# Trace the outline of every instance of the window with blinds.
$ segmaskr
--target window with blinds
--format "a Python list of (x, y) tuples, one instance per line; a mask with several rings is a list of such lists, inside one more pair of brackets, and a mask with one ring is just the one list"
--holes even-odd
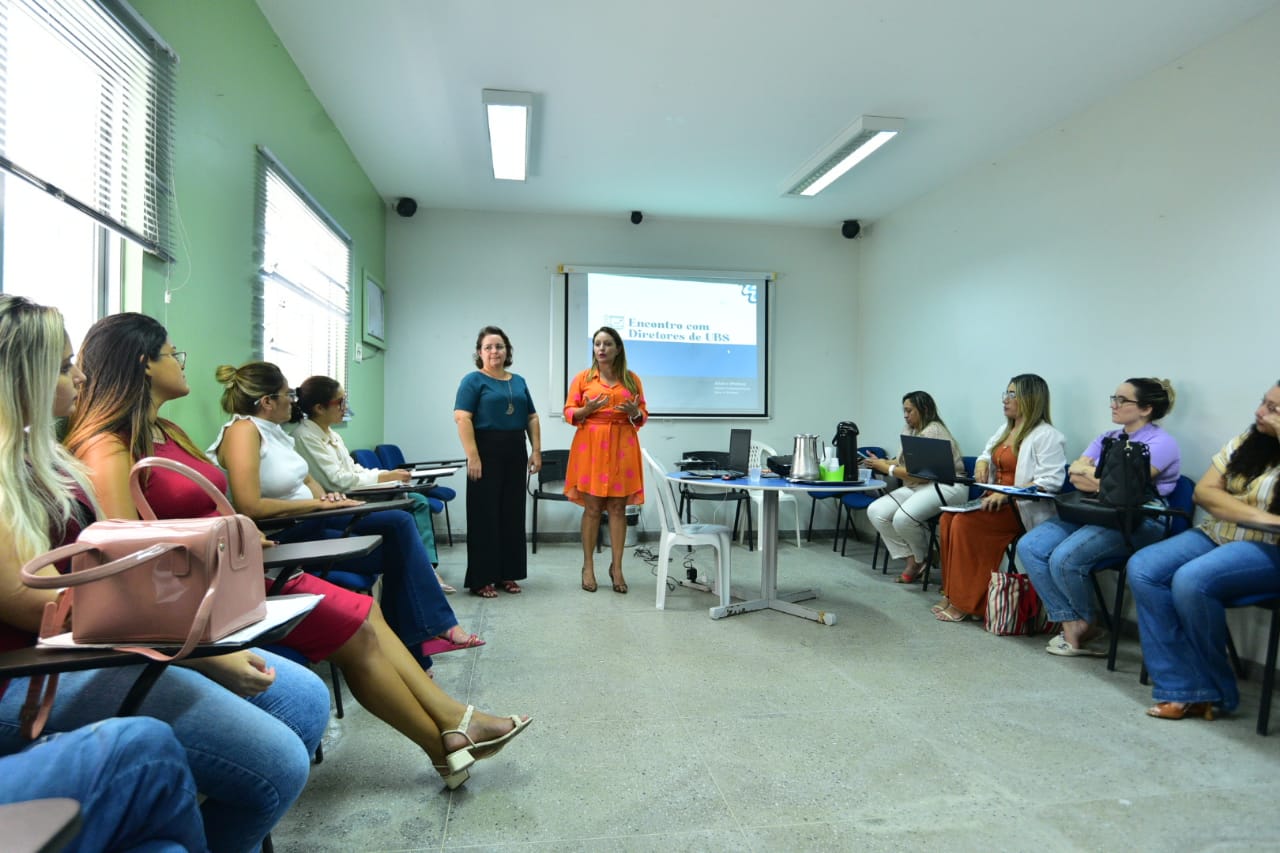
[(351, 239), (288, 172), (268, 150), (259, 147), (258, 216), (259, 287), (256, 302), (256, 330), (262, 336), (255, 347), (264, 360), (276, 363), (294, 388), (312, 375), (327, 375), (346, 385), (350, 319)]
[(123, 239), (128, 238), (159, 257), (170, 259), (171, 162), (175, 55), (125, 3), (99, 0), (0, 0), (0, 291), (26, 296), (62, 309), (72, 341), (78, 343), (94, 320), (119, 307)]
[(170, 234), (172, 182), (172, 144), (176, 56), (128, 5), (117, 0), (7, 0), (0, 4), (0, 165), (8, 187), (19, 179), (73, 210), (135, 242), (159, 257), (172, 261)]

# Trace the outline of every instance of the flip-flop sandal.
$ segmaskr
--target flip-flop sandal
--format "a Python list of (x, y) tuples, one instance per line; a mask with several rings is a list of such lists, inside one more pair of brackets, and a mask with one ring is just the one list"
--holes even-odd
[(1103, 657), (1107, 656), (1107, 652), (1091, 649), (1086, 646), (1076, 647), (1071, 646), (1064, 636), (1060, 634), (1049, 641), (1045, 648), (1047, 652), (1054, 655), (1071, 657), (1078, 656)]
[(501, 585), (503, 590), (509, 594), (519, 594), (523, 591), (516, 581), (504, 581)]
[(949, 612), (945, 607), (933, 613), (936, 619), (943, 622), (957, 623), (976, 618), (972, 615), (964, 612), (954, 613)]
[(472, 634), (466, 638), (466, 642), (456, 642), (446, 637), (436, 637), (424, 642), (421, 647), (423, 656), (428, 656), (479, 647), (487, 644), (476, 635)]
[(437, 571), (436, 578), (443, 592), (447, 594), (453, 594), (457, 592), (457, 589), (446, 582), (444, 580)]
[(495, 587), (491, 584), (481, 587), (470, 590), (473, 595), (483, 598), (495, 598), (498, 596)]

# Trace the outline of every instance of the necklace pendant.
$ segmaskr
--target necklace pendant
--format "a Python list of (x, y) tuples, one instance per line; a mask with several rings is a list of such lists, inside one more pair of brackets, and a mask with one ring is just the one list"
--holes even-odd
[(514, 407), (512, 403), (509, 403), (506, 409), (506, 415), (510, 415), (514, 414)]

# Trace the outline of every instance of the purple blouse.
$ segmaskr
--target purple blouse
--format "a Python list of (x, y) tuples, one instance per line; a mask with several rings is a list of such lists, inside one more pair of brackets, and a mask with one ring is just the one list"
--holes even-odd
[[(1176, 440), (1157, 424), (1147, 423), (1129, 437), (1130, 441), (1142, 442), (1148, 446), (1152, 467), (1158, 472), (1153, 484), (1160, 496), (1165, 497), (1172, 493), (1180, 476), (1180, 452)], [(1090, 444), (1083, 455), (1096, 461), (1101, 456), (1103, 439), (1107, 437), (1118, 437), (1123, 431), (1122, 427), (1102, 433)]]

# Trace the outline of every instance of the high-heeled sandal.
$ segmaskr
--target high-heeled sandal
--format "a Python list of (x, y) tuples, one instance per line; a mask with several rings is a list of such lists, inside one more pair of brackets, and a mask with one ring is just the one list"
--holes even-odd
[(470, 767), (476, 760), (490, 757), (498, 752), (512, 739), (531, 724), (531, 719), (522, 719), (515, 714), (508, 717), (513, 723), (513, 728), (502, 736), (481, 742), (475, 742), (467, 732), (475, 709), (473, 705), (468, 705), (457, 728), (447, 730), (442, 733), (442, 739), (449, 734), (460, 734), (467, 740), (468, 745), (447, 754), (446, 759), (450, 770), (456, 774)]
[(597, 590), (597, 584), (594, 576), (594, 572), (591, 573), (590, 582), (588, 585), (588, 570), (584, 567), (582, 570), (582, 590), (593, 593)]
[(611, 568), (609, 573), (612, 584), (612, 588), (615, 593), (624, 594), (628, 594), (628, 587), (625, 581), (625, 579), (618, 581), (613, 580), (613, 572)]
[(1160, 702), (1147, 710), (1147, 715), (1163, 719), (1178, 720), (1187, 717), (1201, 717), (1208, 721), (1212, 721), (1216, 718), (1213, 703), (1207, 702), (1181, 703), (1177, 702)]
[(433, 764), (434, 769), (440, 774), (443, 782), (448, 790), (455, 790), (467, 781), (468, 781), (470, 774), (468, 769), (464, 769), (458, 772), (449, 772), (449, 765), (439, 765)]

